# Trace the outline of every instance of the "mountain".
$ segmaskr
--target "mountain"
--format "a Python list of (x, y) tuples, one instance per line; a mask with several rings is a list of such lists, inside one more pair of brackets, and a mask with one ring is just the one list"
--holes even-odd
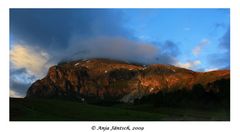
[[(90, 59), (88, 60), (81, 60), (61, 63), (57, 65), (50, 67), (46, 77), (33, 83), (30, 87), (27, 92), (26, 98), (42, 98), (61, 97), (74, 98), (88, 101), (95, 100), (108, 100), (134, 103), (134, 101), (150, 95), (155, 95), (162, 91), (169, 92), (179, 90), (191, 91), (195, 87), (200, 85), (205, 92), (212, 92), (217, 93), (221, 91), (222, 86), (221, 82), (225, 83), (230, 81), (230, 70), (222, 70), (207, 72), (195, 72), (190, 70), (169, 65), (156, 64), (148, 65), (143, 65), (108, 59)], [(223, 88), (229, 90), (230, 86)]]

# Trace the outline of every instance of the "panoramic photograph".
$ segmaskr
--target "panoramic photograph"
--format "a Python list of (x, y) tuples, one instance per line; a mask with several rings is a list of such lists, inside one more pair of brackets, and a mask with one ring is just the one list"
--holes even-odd
[(226, 8), (138, 8), (121, 8), (117, 9), (105, 8), (60, 8), (56, 9), (44, 8), (33, 9), (29, 8), (9, 8), (9, 37), (10, 76), (9, 83), (9, 121), (16, 121), (230, 121), (230, 9)]

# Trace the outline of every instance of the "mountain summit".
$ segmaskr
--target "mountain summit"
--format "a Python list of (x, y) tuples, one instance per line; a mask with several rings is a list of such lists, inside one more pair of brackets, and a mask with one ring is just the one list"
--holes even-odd
[(81, 60), (62, 63), (49, 68), (48, 74), (44, 78), (33, 83), (27, 91), (27, 98), (39, 98), (62, 97), (67, 97), (88, 100), (94, 99), (101, 100), (113, 100), (125, 102), (134, 102), (134, 100), (139, 99), (145, 96), (155, 94), (162, 91), (172, 91), (181, 89), (190, 90), (196, 85), (201, 85), (205, 91), (219, 92), (220, 86), (215, 83), (220, 80), (230, 81), (230, 70), (222, 70), (207, 72), (195, 72), (190, 70), (169, 65), (156, 64), (148, 65), (133, 64), (126, 62), (107, 59), (90, 59), (88, 60)]

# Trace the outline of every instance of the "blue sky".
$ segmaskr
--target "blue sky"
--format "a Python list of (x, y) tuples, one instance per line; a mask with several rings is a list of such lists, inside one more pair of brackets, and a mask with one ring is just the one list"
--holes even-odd
[(10, 9), (10, 92), (11, 96), (25, 96), (26, 91), (33, 81), (44, 77), (49, 67), (56, 64), (61, 61), (84, 58), (93, 58), (97, 57), (117, 59), (127, 61), (133, 61), (148, 64), (156, 63), (165, 64), (169, 64), (194, 70), (195, 71), (208, 71), (220, 69), (229, 69), (230, 65), (230, 9)]
[[(181, 61), (185, 62), (189, 60), (201, 60), (201, 65), (192, 69), (196, 70), (200, 70), (212, 68), (224, 68), (224, 66), (228, 67), (229, 61), (219, 66), (211, 64), (206, 60), (211, 54), (222, 52), (224, 53), (224, 49), (219, 48), (220, 39), (229, 31), (230, 25), (229, 10), (225, 9), (164, 9), (158, 10), (153, 9), (149, 10), (145, 10), (125, 11), (127, 15), (131, 18), (129, 24), (128, 22), (126, 26), (134, 30), (134, 33), (137, 38), (143, 41), (149, 41), (154, 43), (162, 42), (168, 40), (173, 41), (178, 47), (180, 51), (178, 58)], [(202, 46), (201, 51), (197, 56), (192, 54), (194, 48), (198, 45), (205, 40), (209, 43), (204, 46)]]

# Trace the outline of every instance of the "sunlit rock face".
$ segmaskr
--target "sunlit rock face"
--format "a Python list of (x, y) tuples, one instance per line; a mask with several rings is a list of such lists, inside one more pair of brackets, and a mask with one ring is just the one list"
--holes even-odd
[(36, 97), (40, 98), (57, 97), (67, 97), (79, 99), (85, 98), (86, 100), (93, 98), (99, 100), (109, 100), (127, 102), (133, 103), (135, 99), (139, 99), (144, 96), (157, 93), (161, 91), (171, 91), (181, 89), (191, 90), (195, 84), (201, 84), (207, 92), (211, 88), (217, 92), (218, 86), (213, 84), (215, 81), (223, 79), (228, 80), (230, 79), (230, 70), (223, 70), (208, 72), (196, 72), (186, 69), (168, 65), (155, 64), (146, 66), (147, 65), (134, 64), (120, 61), (105, 59), (90, 59), (88, 60), (81, 60), (62, 63), (49, 68), (48, 74), (44, 78), (33, 83), (27, 93), (27, 98), (32, 98)]

